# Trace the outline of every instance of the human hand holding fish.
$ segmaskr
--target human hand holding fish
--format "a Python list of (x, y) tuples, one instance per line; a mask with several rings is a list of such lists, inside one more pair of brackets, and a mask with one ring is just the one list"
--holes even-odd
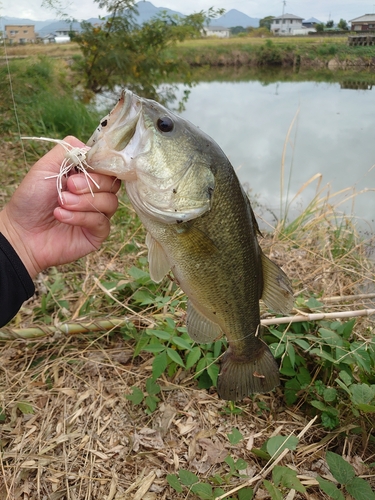
[[(0, 214), (0, 231), (6, 237), (18, 254), (32, 278), (42, 270), (52, 266), (71, 262), (97, 249), (109, 234), (110, 226), (109, 219), (116, 211), (118, 202), (116, 194), (121, 182), (108, 176), (95, 173), (91, 178), (96, 182), (89, 185), (85, 175), (72, 173), (63, 179), (62, 198), (57, 197), (54, 176), (58, 174), (66, 153), (61, 146), (57, 145), (37, 162), (30, 170)], [(81, 148), (84, 144), (74, 137), (66, 137), (65, 142), (73, 147)], [(91, 191), (95, 192), (95, 198), (91, 196)]]

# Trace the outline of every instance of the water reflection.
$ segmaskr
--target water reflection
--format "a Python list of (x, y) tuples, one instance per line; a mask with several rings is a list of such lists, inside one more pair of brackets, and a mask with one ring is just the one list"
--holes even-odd
[[(370, 91), (373, 81), (369, 81), (356, 77), (331, 83), (308, 81), (276, 81), (266, 84), (259, 81), (201, 82), (192, 89), (186, 108), (181, 114), (214, 138), (230, 159), (242, 182), (248, 185), (261, 204), (278, 214), (280, 207), (280, 183), (282, 164), (285, 170), (284, 181), (285, 186), (283, 203), (297, 196), (290, 214), (292, 218), (314, 197), (316, 182), (308, 186), (301, 195), (296, 194), (306, 182), (318, 173), (322, 174), (323, 184), (330, 184), (329, 192), (334, 193), (349, 189), (332, 199), (333, 203), (345, 198), (349, 200), (338, 207), (346, 213), (367, 221), (374, 230), (375, 206), (375, 167), (375, 135), (374, 124), (375, 92)], [(351, 195), (367, 190), (356, 197)]]

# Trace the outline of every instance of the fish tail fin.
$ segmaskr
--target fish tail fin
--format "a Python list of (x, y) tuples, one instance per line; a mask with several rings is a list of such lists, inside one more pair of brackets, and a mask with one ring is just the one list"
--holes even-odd
[(254, 393), (264, 393), (270, 391), (279, 385), (279, 368), (271, 352), (266, 344), (259, 339), (260, 343), (253, 356), (246, 359), (244, 356), (237, 357), (231, 348), (229, 347), (222, 360), (220, 373), (218, 379), (217, 389), (219, 397), (225, 400), (238, 401)]

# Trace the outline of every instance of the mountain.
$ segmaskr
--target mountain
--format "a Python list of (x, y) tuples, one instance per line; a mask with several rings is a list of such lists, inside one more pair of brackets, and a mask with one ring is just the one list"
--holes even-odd
[(259, 19), (250, 17), (243, 13), (235, 9), (231, 9), (222, 16), (211, 21), (210, 25), (215, 26), (222, 26), (228, 28), (239, 26), (245, 27), (259, 27)]
[(169, 15), (176, 15), (184, 17), (184, 15), (176, 11), (172, 10), (168, 8), (160, 7), (156, 7), (150, 2), (146, 0), (136, 2), (136, 7), (138, 11), (138, 15), (135, 19), (138, 24), (142, 24), (149, 21), (149, 20), (165, 11)]
[[(1, 19), (2, 28), (7, 24), (30, 25), (35, 25), (35, 30), (41, 37), (59, 30), (66, 30), (71, 28), (77, 31), (81, 31), (80, 22), (75, 22), (71, 23), (69, 22), (53, 19), (45, 21), (38, 21), (4, 16)], [(210, 24), (214, 26), (223, 26), (228, 28), (237, 26), (250, 27), (259, 27), (259, 19), (250, 17), (243, 13), (235, 9), (231, 9), (222, 16), (216, 19), (212, 20)], [(141, 0), (136, 5), (139, 14), (135, 18), (136, 24), (141, 24), (164, 12), (171, 16), (176, 15), (184, 17), (184, 15), (168, 8), (160, 7), (155, 7), (149, 0)], [(86, 20), (92, 24), (96, 24), (102, 22), (99, 18), (91, 18)]]

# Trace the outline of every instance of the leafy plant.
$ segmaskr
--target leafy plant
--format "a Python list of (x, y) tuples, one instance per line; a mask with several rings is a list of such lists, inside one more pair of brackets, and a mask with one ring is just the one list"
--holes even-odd
[(326, 454), (326, 460), (332, 475), (343, 488), (339, 489), (334, 483), (319, 476), (317, 478), (321, 490), (334, 500), (345, 500), (343, 490), (350, 494), (355, 500), (375, 500), (375, 494), (367, 481), (362, 478), (356, 476), (354, 468), (338, 454), (328, 451)]

